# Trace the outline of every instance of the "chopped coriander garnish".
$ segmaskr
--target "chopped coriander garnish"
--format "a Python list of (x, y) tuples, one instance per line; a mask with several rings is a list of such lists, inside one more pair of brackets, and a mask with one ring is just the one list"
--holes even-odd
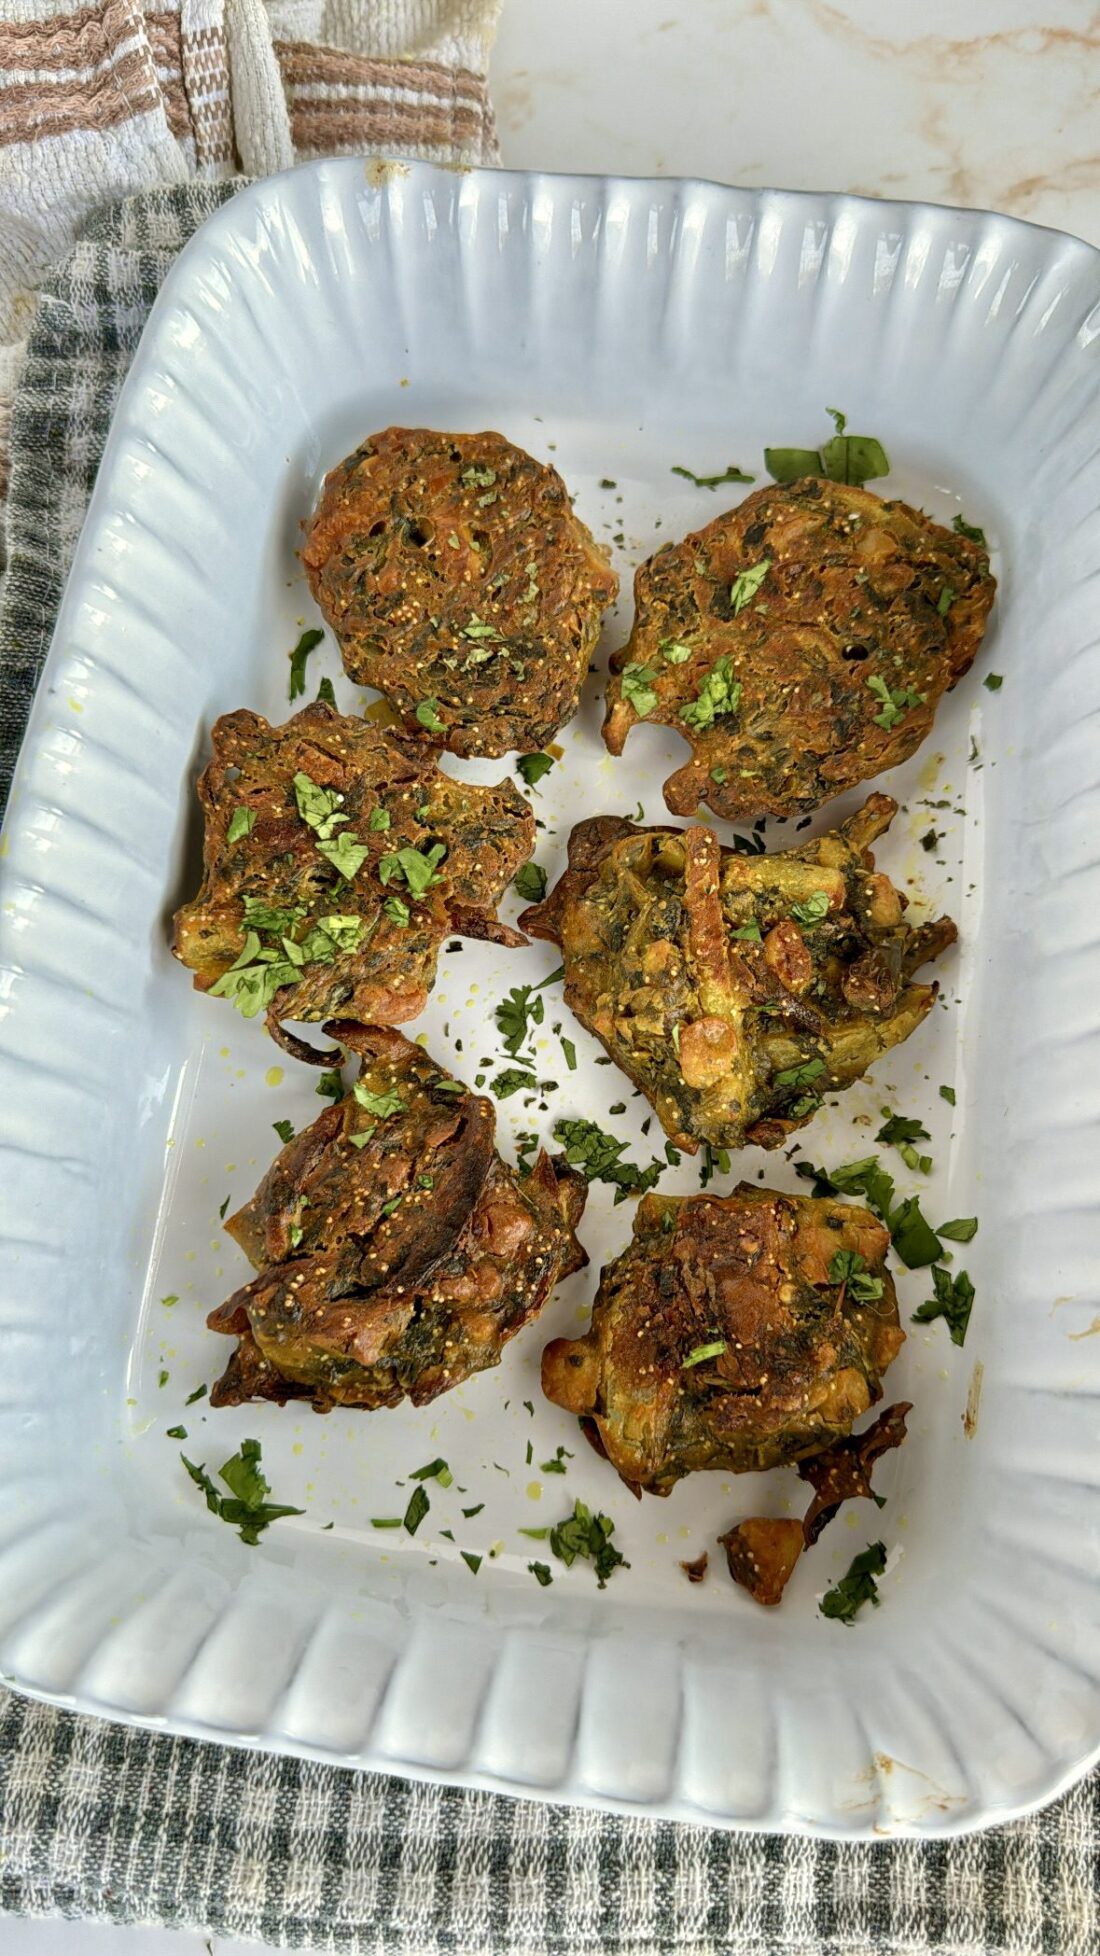
[(551, 1529), (549, 1539), (551, 1551), (569, 1567), (578, 1558), (592, 1561), (600, 1588), (605, 1587), (608, 1579), (618, 1566), (629, 1567), (623, 1556), (612, 1544), (610, 1538), (614, 1530), (614, 1523), (604, 1514), (595, 1514), (578, 1499), (571, 1515)]
[(853, 1559), (845, 1576), (824, 1595), (819, 1606), (821, 1614), (828, 1618), (838, 1620), (849, 1626), (853, 1624), (860, 1608), (868, 1601), (877, 1608), (880, 1602), (875, 1578), (884, 1572), (887, 1558), (884, 1544), (879, 1540)]
[(972, 1240), (978, 1230), (978, 1219), (974, 1217), (956, 1219), (937, 1226), (936, 1234), (941, 1238), (953, 1241), (968, 1242)]
[(317, 1095), (327, 1098), (335, 1103), (342, 1099), (344, 1091), (342, 1077), (340, 1071), (336, 1069), (330, 1069), (322, 1072), (315, 1089)]
[(834, 420), (837, 432), (818, 449), (778, 448), (766, 447), (764, 451), (765, 465), (775, 481), (786, 484), (808, 475), (823, 475), (828, 479), (856, 486), (888, 474), (890, 466), (885, 450), (875, 438), (845, 434), (846, 418), (840, 411), (831, 408), (826, 410)]
[(891, 689), (880, 675), (872, 674), (866, 682), (867, 687), (881, 704), (880, 711), (872, 716), (873, 722), (888, 731), (901, 721), (909, 709), (924, 703), (925, 696), (908, 689)]
[(697, 486), (713, 489), (728, 482), (743, 483), (752, 483), (756, 478), (740, 469), (737, 465), (729, 465), (723, 473), (707, 476), (701, 476), (684, 466), (672, 465), (671, 472), (690, 481)]
[(547, 1526), (543, 1527), (521, 1528), (516, 1531), (526, 1538), (537, 1540), (547, 1540), (552, 1530)]
[(335, 709), (336, 701), (332, 680), (325, 674), (319, 681), (316, 699), (318, 703), (324, 703)]
[(547, 1474), (555, 1474), (564, 1475), (567, 1471), (565, 1461), (574, 1458), (573, 1454), (565, 1449), (563, 1445), (559, 1445), (553, 1457), (540, 1463), (540, 1471)]
[(444, 722), (440, 720), (438, 713), (438, 701), (432, 697), (417, 704), (415, 711), (415, 717), (419, 725), (432, 732), (441, 733), (446, 732), (446, 727)]
[(703, 1147), (703, 1159), (700, 1169), (700, 1185), (706, 1188), (716, 1172), (727, 1175), (730, 1171), (730, 1156), (728, 1150), (721, 1148), (715, 1149), (708, 1141)]
[(598, 486), (602, 489), (611, 490), (617, 488), (617, 481), (606, 477), (600, 479)]
[(534, 1575), (540, 1586), (549, 1586), (553, 1580), (551, 1571), (547, 1565), (537, 1562), (532, 1562), (527, 1565), (529, 1573)]
[(727, 1349), (727, 1340), (717, 1339), (710, 1342), (695, 1346), (682, 1362), (681, 1369), (690, 1369), (708, 1360), (723, 1355)]
[(499, 1100), (511, 1098), (516, 1092), (523, 1091), (537, 1092), (540, 1088), (536, 1076), (525, 1067), (504, 1068), (490, 1083), (493, 1094)]
[(409, 845), (385, 854), (379, 859), (378, 872), (381, 883), (386, 886), (396, 877), (402, 878), (415, 899), (421, 899), (428, 890), (442, 882), (438, 867), (446, 855), (446, 845), (441, 842), (432, 845), (426, 853)]
[(369, 853), (368, 847), (360, 842), (351, 834), (345, 832), (329, 840), (320, 839), (317, 844), (318, 851), (326, 858), (346, 881), (352, 881)]
[(958, 594), (950, 585), (944, 583), (937, 604), (937, 613), (941, 618), (946, 616)]
[(238, 1452), (225, 1461), (218, 1471), (219, 1477), (230, 1490), (229, 1496), (222, 1495), (206, 1472), (204, 1465), (196, 1465), (180, 1454), (189, 1476), (204, 1493), (209, 1511), (239, 1530), (241, 1540), (247, 1545), (256, 1546), (260, 1535), (273, 1521), (286, 1516), (302, 1514), (305, 1510), (266, 1501), (271, 1490), (260, 1465), (261, 1447), (259, 1440), (245, 1438)]
[(946, 1320), (951, 1340), (957, 1347), (964, 1345), (975, 1295), (974, 1286), (966, 1271), (960, 1271), (954, 1278), (943, 1266), (935, 1265), (932, 1269), (934, 1296), (919, 1307), (912, 1315), (914, 1322), (928, 1323), (942, 1316)]
[(813, 1057), (788, 1068), (781, 1069), (773, 1075), (773, 1085), (777, 1087), (799, 1087), (807, 1085), (821, 1076), (826, 1070), (825, 1062), (819, 1057)]
[(828, 892), (819, 890), (814, 892), (805, 900), (791, 904), (791, 917), (803, 927), (814, 927), (827, 916), (830, 906), (830, 898)]
[(716, 765), (709, 770), (709, 777), (716, 785), (720, 785), (724, 784), (728, 777), (728, 771), (724, 766)]
[(730, 599), (732, 615), (736, 617), (758, 593), (771, 567), (771, 559), (765, 558), (756, 565), (739, 572), (732, 582), (730, 590)]
[(527, 785), (532, 788), (548, 773), (555, 764), (554, 757), (542, 751), (518, 756), (516, 763), (516, 770)]
[(414, 1536), (425, 1515), (429, 1512), (430, 1506), (429, 1498), (423, 1485), (417, 1485), (410, 1499), (402, 1523), (405, 1531)]
[(224, 1220), (230, 1203), (231, 1198), (228, 1194), (219, 1207), (218, 1211), (220, 1219)]
[(697, 731), (703, 731), (712, 727), (716, 719), (736, 712), (740, 704), (742, 691), (741, 682), (730, 677), (731, 662), (728, 655), (723, 655), (704, 678), (696, 699), (680, 708), (679, 718)]
[(182, 1440), (188, 1437), (186, 1428), (180, 1424), (166, 1429), (166, 1436), (178, 1440)]
[(960, 513), (956, 513), (952, 520), (952, 527), (955, 532), (968, 538), (984, 550), (987, 549), (987, 540), (985, 532), (979, 527), (969, 524)]
[(513, 883), (517, 893), (527, 901), (533, 903), (541, 903), (545, 897), (548, 882), (546, 869), (532, 861), (521, 866), (513, 878)]
[(368, 822), (368, 831), (375, 833), (388, 831), (391, 825), (391, 818), (389, 812), (381, 806), (377, 806), (371, 811)]
[(953, 1087), (945, 1085), (940, 1085), (938, 1090), (940, 1097), (952, 1106), (956, 1106), (956, 1092)]
[(921, 847), (928, 853), (933, 853), (942, 839), (942, 832), (936, 831), (934, 827), (930, 827), (920, 838)]
[(174, 1305), (179, 1301), (178, 1294), (167, 1294), (159, 1299), (160, 1304), (165, 1307), (170, 1307)]
[(158, 1388), (162, 1388), (169, 1382), (170, 1374), (166, 1368), (160, 1368), (158, 1375)]
[(185, 1404), (190, 1405), (203, 1398), (207, 1392), (207, 1385), (201, 1384), (186, 1397)]
[(844, 1287), (857, 1302), (875, 1301), (883, 1295), (884, 1284), (882, 1279), (870, 1275), (865, 1260), (859, 1252), (848, 1250), (837, 1250), (829, 1262), (828, 1273), (831, 1281)]
[(916, 1197), (909, 1197), (892, 1212), (888, 1224), (895, 1250), (909, 1269), (922, 1268), (934, 1263), (942, 1253), (939, 1239), (924, 1217)]
[(286, 1118), (272, 1123), (273, 1128), (283, 1143), (287, 1144), (294, 1138), (295, 1130), (292, 1122)]
[(559, 1040), (566, 1062), (568, 1070), (575, 1071), (577, 1067), (576, 1044), (564, 1034), (559, 1034)]
[[(474, 640), (500, 639), (501, 635), (497, 628), (490, 623), (483, 621), (477, 614), (473, 612), (467, 625), (461, 628), (461, 636)], [(426, 704), (434, 707), (437, 702), (431, 701)], [(421, 717), (418, 710), (417, 718)]]
[(564, 965), (559, 965), (541, 981), (534, 985), (533, 989), (538, 991), (564, 978)]
[(876, 1140), (895, 1147), (912, 1172), (930, 1173), (933, 1164), (930, 1156), (921, 1154), (911, 1145), (914, 1141), (931, 1139), (930, 1134), (920, 1121), (891, 1113), (889, 1108), (883, 1107), (884, 1125), (877, 1131)]
[(226, 833), (227, 844), (231, 844), (251, 834), (257, 818), (255, 810), (242, 806), (234, 808)]
[(553, 1136), (564, 1145), (567, 1163), (583, 1170), (587, 1181), (598, 1180), (616, 1187), (615, 1204), (632, 1194), (642, 1194), (657, 1183), (666, 1165), (653, 1159), (644, 1171), (631, 1162), (621, 1160), (627, 1144), (614, 1139), (593, 1122), (581, 1119), (561, 1119), (554, 1123)]
[(621, 693), (641, 719), (646, 717), (658, 703), (658, 696), (650, 683), (656, 676), (656, 669), (634, 662), (628, 662), (623, 668), (621, 676)]
[(322, 630), (317, 628), (309, 628), (302, 632), (297, 644), (288, 656), (290, 662), (289, 699), (294, 700), (304, 692), (306, 664), (309, 655), (322, 641), (324, 635)]
[(986, 675), (983, 680), (983, 686), (992, 692), (999, 691), (1003, 684), (1003, 675), (991, 672)]
[(385, 1119), (404, 1110), (406, 1104), (396, 1089), (388, 1089), (381, 1093), (375, 1093), (361, 1081), (357, 1081), (352, 1090), (355, 1099), (366, 1111), (377, 1119)]
[(453, 1476), (445, 1459), (438, 1457), (425, 1466), (410, 1473), (408, 1479), (419, 1483), (429, 1479), (435, 1479), (443, 1489), (453, 1484)]
[(463, 1508), (462, 1511), (464, 1518), (475, 1518), (483, 1509), (485, 1504), (482, 1502), (468, 1508)]
[(403, 900), (394, 893), (390, 893), (383, 901), (382, 910), (389, 918), (401, 928), (407, 928), (410, 922), (410, 910)]
[(480, 1554), (462, 1550), (460, 1552), (461, 1558), (475, 1576), (479, 1571), (483, 1558)]
[(497, 481), (496, 470), (486, 465), (469, 464), (461, 473), (460, 480), (464, 486), (489, 487)]
[(762, 935), (759, 923), (754, 918), (744, 925), (730, 932), (730, 937), (734, 940), (741, 941), (762, 942)]
[(338, 810), (344, 797), (336, 791), (323, 788), (300, 770), (293, 778), (294, 792), (300, 818), (323, 840), (329, 839), (337, 827), (347, 822), (349, 818)]
[(401, 1517), (389, 1517), (385, 1518), (371, 1518), (371, 1527), (380, 1530), (399, 1529), (403, 1526)]
[(680, 665), (689, 661), (692, 655), (689, 647), (677, 641), (669, 639), (660, 642), (658, 649), (665, 662), (674, 666)]

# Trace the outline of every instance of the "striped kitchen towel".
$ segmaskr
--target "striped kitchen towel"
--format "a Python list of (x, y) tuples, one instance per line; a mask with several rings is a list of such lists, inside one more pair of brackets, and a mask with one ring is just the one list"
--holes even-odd
[[(1100, 1773), (1037, 1815), (975, 1836), (940, 1841), (845, 1843), (731, 1833), (430, 1786), (138, 1731), (24, 1700), (0, 1689), (0, 1910), (164, 1923), (265, 1939), (281, 1946), (386, 1956), (1096, 1956), (1100, 1946)], [(12, 560), (0, 601), (0, 799), (51, 636), (58, 603), (120, 386), (161, 278), (193, 230), (233, 189), (208, 182), (149, 193), (102, 214), (44, 286), (14, 411), (9, 519)]]
[(436, 161), (482, 163), (498, 159), (485, 76), (500, 0), (93, 0), (0, 0), (0, 496), (6, 485), (10, 404), (35, 294), (47, 269), (69, 248), (93, 211), (147, 187), (275, 172), (308, 157), (374, 150)]

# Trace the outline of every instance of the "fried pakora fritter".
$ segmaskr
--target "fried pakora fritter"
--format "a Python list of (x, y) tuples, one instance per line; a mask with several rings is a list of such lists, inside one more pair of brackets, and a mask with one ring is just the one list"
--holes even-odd
[(583, 523), (574, 515), (562, 477), (496, 433), (462, 434), (391, 428), (370, 437), (327, 477), (301, 553), (315, 598), (337, 638), (346, 670), (355, 681), (381, 689), (410, 730), (461, 755), (490, 756), (540, 748), (574, 715), (604, 609), (617, 595), (618, 579)]
[(681, 1476), (698, 1470), (752, 1471), (797, 1461), (830, 1445), (880, 1396), (880, 1379), (903, 1343), (894, 1285), (884, 1263), (890, 1234), (867, 1210), (844, 1202), (783, 1194), (743, 1182), (729, 1196), (643, 1197), (635, 1216), (633, 1241), (602, 1273), (586, 1336), (552, 1341), (543, 1354), (542, 1382), (547, 1398), (580, 1416), (590, 1436), (631, 1489), (666, 1495)]
[(902, 920), (906, 898), (876, 870), (868, 845), (889, 826), (898, 804), (875, 794), (857, 815), (815, 841), (772, 855), (746, 855), (721, 847), (709, 828), (645, 829), (613, 816), (585, 820), (572, 830), (567, 869), (546, 901), (521, 913), (521, 926), (562, 946), (566, 1003), (652, 1103), (673, 1144), (694, 1153), (704, 1140), (716, 1147), (777, 1146), (816, 1112), (824, 1096), (857, 1080), (880, 1055), (910, 1036), (931, 1008), (937, 988), (911, 982), (913, 972), (955, 940), (956, 926), (946, 918), (911, 928)]
[(692, 743), (692, 757), (664, 785), (665, 802), (675, 814), (692, 814), (702, 801), (726, 819), (803, 813), (909, 757), (929, 733), (940, 697), (968, 670), (979, 649), (995, 588), (986, 552), (967, 536), (953, 533), (903, 503), (816, 476), (784, 486), (769, 485), (679, 544), (667, 544), (637, 570), (635, 623), (628, 644), (613, 656), (603, 739), (617, 755), (638, 719), (670, 725)]
[(540, 1311), (558, 1279), (587, 1261), (573, 1233), (585, 1202), (585, 1183), (562, 1159), (541, 1154), (523, 1180), (496, 1154), (494, 1104), (470, 1092), (402, 1033), (333, 1023), (327, 1030), (362, 1056), (355, 1087), (283, 1148), (251, 1200), (224, 1225), (259, 1273), (207, 1319), (211, 1328), (237, 1336), (239, 1346), (210, 1398), (216, 1407), (254, 1399), (308, 1398), (319, 1412), (338, 1404), (367, 1408), (426, 1402), (500, 1359), (502, 1347)]
[(205, 819), (203, 882), (197, 896), (176, 914), (172, 950), (195, 974), (196, 988), (230, 998), (246, 1018), (264, 1011), (269, 1031), (288, 1051), (313, 1063), (331, 1057), (294, 1037), (280, 1023), (285, 1018), (314, 1023), (335, 1016), (370, 1024), (400, 1024), (422, 1011), (433, 982), (439, 944), (451, 932), (516, 946), (527, 940), (495, 919), (494, 907), (513, 874), (534, 850), (534, 820), (528, 804), (509, 781), (484, 789), (446, 777), (420, 745), (316, 702), (277, 728), (246, 709), (220, 718), (212, 732), (213, 758), (200, 778), (198, 792)]

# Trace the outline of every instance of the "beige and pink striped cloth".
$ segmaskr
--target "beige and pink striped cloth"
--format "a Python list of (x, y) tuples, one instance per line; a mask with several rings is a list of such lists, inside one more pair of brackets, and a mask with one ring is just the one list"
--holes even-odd
[(0, 494), (6, 479), (8, 413), (35, 293), (48, 266), (62, 256), (94, 210), (152, 186), (273, 172), (310, 157), (369, 151), (469, 163), (494, 162), (498, 152), (485, 74), (501, 0), (158, 0), (151, 6), (135, 0), (0, 0)]

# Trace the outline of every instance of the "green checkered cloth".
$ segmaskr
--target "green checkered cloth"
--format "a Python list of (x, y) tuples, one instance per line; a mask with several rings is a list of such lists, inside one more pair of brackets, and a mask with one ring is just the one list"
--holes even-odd
[[(584, 1952), (772, 1956), (1096, 1956), (1100, 1946), (1100, 1774), (1036, 1817), (981, 1834), (942, 1842), (846, 1844), (722, 1832), (464, 1792), (150, 1734), (38, 1705), (0, 1691), (0, 1907), (10, 1911), (161, 1923), (266, 1939), (287, 1947), (373, 1952), (483, 1952), (485, 1956), (582, 1956)], [(187, 237), (235, 188), (195, 185), (147, 194), (100, 216), (42, 293), (14, 413), (6, 579), (0, 597), (0, 806), (33, 694), (117, 395), (161, 279)]]

